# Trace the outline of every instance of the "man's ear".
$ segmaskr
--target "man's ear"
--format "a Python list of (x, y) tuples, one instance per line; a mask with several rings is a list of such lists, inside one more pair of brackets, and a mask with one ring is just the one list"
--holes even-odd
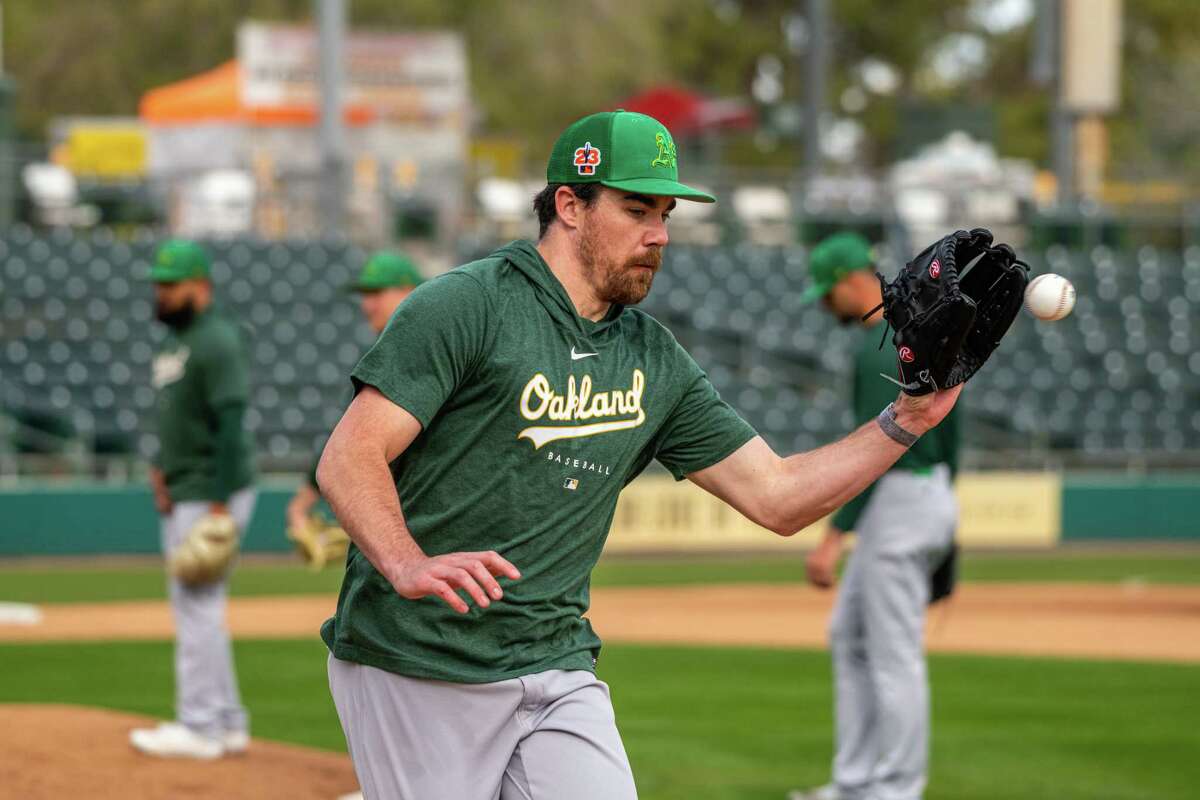
[(870, 270), (857, 270), (853, 273), (856, 285), (861, 290), (868, 290), (878, 287), (878, 281), (873, 268)]
[(579, 218), (583, 211), (583, 204), (570, 188), (561, 185), (555, 192), (556, 213), (559, 220), (566, 227), (572, 229), (577, 228), (579, 224)]
[(193, 301), (200, 303), (204, 303), (211, 300), (213, 293), (213, 288), (210, 280), (196, 279), (190, 294)]

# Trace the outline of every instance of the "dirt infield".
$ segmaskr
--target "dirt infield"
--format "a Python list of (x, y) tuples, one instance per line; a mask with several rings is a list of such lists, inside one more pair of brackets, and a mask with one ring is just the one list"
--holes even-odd
[[(932, 651), (988, 654), (1200, 662), (1200, 587), (1123, 584), (966, 584), (949, 605), (941, 605), (929, 616), (928, 643)], [(594, 589), (589, 617), (605, 641), (779, 647), (822, 647), (832, 595), (798, 585), (740, 585)], [(169, 609), (164, 602), (122, 602), (116, 603), (47, 605), (41, 608), (42, 621), (34, 625), (0, 625), (0, 641), (128, 640), (170, 638), (172, 631)], [(332, 612), (334, 597), (233, 598), (229, 605), (230, 626), (236, 638), (290, 638), (315, 635), (320, 623)]]
[(347, 755), (254, 739), (247, 755), (206, 762), (155, 759), (135, 752), (128, 744), (128, 733), (132, 728), (155, 724), (149, 718), (99, 709), (72, 706), (0, 704), (0, 796), (25, 800), (84, 798), (91, 800), (138, 800), (154, 798), (248, 798), (283, 797), (295, 800), (331, 800), (358, 788), (352, 766)]

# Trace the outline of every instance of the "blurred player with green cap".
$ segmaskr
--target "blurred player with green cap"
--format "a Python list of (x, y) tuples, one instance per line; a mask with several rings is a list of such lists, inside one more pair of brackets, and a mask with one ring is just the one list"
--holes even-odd
[[(851, 232), (840, 232), (823, 240), (810, 252), (809, 265), (810, 283), (800, 297), (805, 304), (825, 299), (826, 308), (835, 309), (842, 295), (848, 292), (869, 294), (872, 285), (877, 289), (879, 285), (874, 273), (872, 247), (861, 235)], [(849, 321), (839, 314), (839, 319), (844, 322)]]
[(374, 332), (381, 333), (394, 312), (416, 287), (425, 281), (417, 266), (406, 256), (392, 251), (378, 251), (370, 256), (358, 276), (347, 288), (359, 294), (360, 303), (364, 316)]
[(712, 202), (714, 197), (679, 180), (676, 143), (662, 123), (645, 115), (618, 110), (590, 115), (569, 125), (555, 143), (546, 169), (547, 185), (534, 199), (539, 241), (518, 241), (419, 286), (351, 374), (356, 394), (325, 448), (317, 474), (323, 493), (353, 541), (335, 616), (324, 624), (330, 688), (366, 798), (633, 800), (637, 793), (606, 685), (595, 676), (602, 643), (587, 618), (590, 574), (602, 551), (622, 488), (656, 459), (678, 479), (691, 479), (767, 529), (789, 536), (859, 493), (907, 449), (902, 441), (935, 425), (954, 403), (959, 390), (897, 399), (892, 414), (821, 450), (782, 459), (720, 398), (703, 371), (662, 325), (635, 307), (650, 290), (669, 240), (668, 220), (678, 200)]
[[(417, 266), (405, 255), (391, 251), (383, 250), (374, 253), (368, 258), (357, 277), (347, 286), (348, 290), (357, 294), (363, 315), (369, 326), (377, 335), (382, 332), (398, 307), (425, 280)], [(320, 498), (316, 477), (317, 456), (303, 483), (289, 501), (286, 514), (289, 531), (301, 531), (308, 524), (312, 510)]]
[[(189, 539), (203, 523), (233, 524), (233, 547), (249, 523), (255, 504), (253, 448), (243, 420), (249, 400), (249, 363), (239, 326), (214, 306), (209, 255), (197, 242), (172, 239), (159, 247), (148, 278), (154, 283), (157, 320), (165, 324), (170, 335), (153, 362), (152, 384), (158, 393), (158, 429), (160, 449), (150, 472), (155, 504), (161, 518), (162, 548), (170, 563), (193, 544)], [(208, 759), (245, 751), (248, 744), (248, 715), (241, 703), (225, 619), (226, 569), (199, 583), (180, 578), (173, 568), (169, 580), (169, 594), (176, 630), (175, 662), (176, 720), (131, 732), (131, 745), (148, 755)]]
[[(835, 674), (835, 752), (832, 783), (807, 792), (792, 792), (789, 800), (919, 800), (925, 788), (928, 761), (929, 705), (923, 638), (926, 606), (950, 591), (947, 579), (958, 515), (952, 483), (958, 464), (959, 412), (955, 407), (939, 426), (921, 438), (881, 477), (837, 512), (806, 564), (809, 582), (820, 589), (832, 588), (845, 532), (856, 531), (858, 543), (845, 572), (830, 623), (830, 644)], [(882, 316), (861, 319), (882, 301), (871, 245), (858, 233), (841, 232), (822, 241), (810, 252), (810, 284), (802, 297), (808, 302), (820, 301), (842, 324), (859, 324), (864, 328), (854, 360), (852, 399), (856, 426), (871, 421), (895, 393), (895, 385), (880, 375), (897, 375), (896, 352), (890, 341), (880, 341)]]

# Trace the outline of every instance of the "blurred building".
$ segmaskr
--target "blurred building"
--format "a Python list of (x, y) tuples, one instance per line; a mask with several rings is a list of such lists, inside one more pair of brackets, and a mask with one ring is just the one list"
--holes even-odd
[(992, 144), (975, 140), (965, 132), (953, 131), (940, 141), (925, 147), (912, 158), (899, 162), (892, 167), (889, 181), (897, 217), (905, 226), (913, 243), (932, 241), (952, 230), (985, 227), (991, 229), (998, 239), (1019, 246), (1023, 243), (1023, 210), (1030, 207), (1034, 198), (1034, 166), (1028, 161), (999, 158)]
[[(236, 58), (205, 73), (147, 92), (138, 111), (148, 133), (148, 175), (166, 189), (171, 227), (182, 234), (227, 236), (251, 232), (272, 238), (311, 235), (321, 227), (318, 199), (323, 172), (317, 129), (320, 105), (317, 36), (313, 28), (248, 22), (239, 28)], [(436, 239), (450, 236), (460, 223), (464, 207), (469, 101), (466, 54), (460, 35), (452, 33), (382, 33), (350, 32), (345, 43), (344, 119), (349, 165), (346, 234), (359, 241), (385, 241), (402, 235)]]

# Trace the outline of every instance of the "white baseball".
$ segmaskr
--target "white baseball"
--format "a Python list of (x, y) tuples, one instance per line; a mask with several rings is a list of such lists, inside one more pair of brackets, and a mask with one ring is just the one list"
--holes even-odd
[(1035, 277), (1028, 285), (1025, 291), (1024, 300), (1025, 305), (1036, 318), (1047, 321), (1059, 320), (1069, 315), (1075, 305), (1076, 295), (1075, 288), (1069, 280), (1057, 274), (1047, 273)]

